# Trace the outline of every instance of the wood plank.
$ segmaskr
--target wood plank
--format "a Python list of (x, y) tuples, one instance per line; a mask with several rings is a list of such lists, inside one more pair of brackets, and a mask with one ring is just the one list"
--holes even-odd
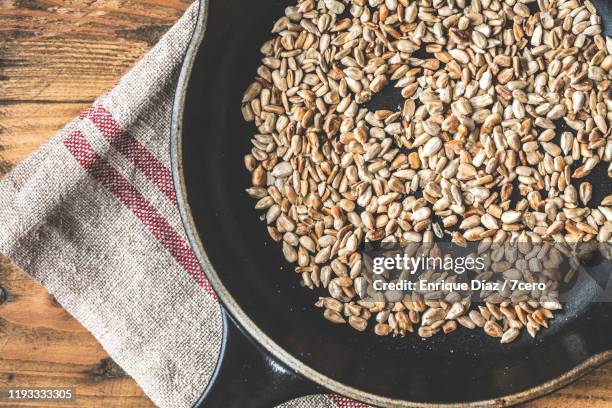
[(91, 102), (77, 103), (60, 102), (56, 103), (25, 102), (7, 104), (0, 106), (0, 176), (5, 173), (11, 168), (23, 160), (69, 121), (89, 106)]
[(532, 402), (527, 403), (522, 405), (523, 408), (575, 408), (579, 407), (598, 408), (608, 408), (612, 407), (612, 362), (597, 368), (585, 376), (574, 383), (556, 392)]
[[(5, 300), (0, 306), (0, 388), (22, 387), (45, 388), (75, 388), (77, 395), (76, 403), (18, 403), (19, 407), (69, 406), (90, 407), (154, 407), (132, 379), (128, 377), (108, 359), (108, 355), (92, 335), (64, 310), (45, 289), (4, 258), (0, 258), (0, 286), (3, 290)], [(0, 407), (14, 407), (16, 404), (0, 403)]]

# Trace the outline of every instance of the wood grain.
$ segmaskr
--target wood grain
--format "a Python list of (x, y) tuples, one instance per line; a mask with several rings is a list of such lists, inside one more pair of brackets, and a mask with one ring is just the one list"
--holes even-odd
[[(0, 283), (8, 297), (0, 307), (0, 388), (32, 387), (37, 388), (74, 388), (77, 395), (76, 403), (21, 403), (16, 405), (26, 407), (60, 406), (73, 407), (153, 407), (153, 405), (134, 382), (117, 367), (108, 360), (108, 356), (93, 336), (64, 310), (45, 289), (11, 264), (5, 258), (0, 260)], [(0, 403), (0, 407), (14, 407), (16, 404)]]
[[(0, 0), (0, 177), (21, 161), (99, 96), (108, 90), (159, 38), (179, 17), (188, 5), (188, 0)], [(69, 404), (47, 403), (22, 403), (18, 407), (149, 407), (153, 406), (134, 381), (125, 375), (113, 364), (97, 341), (57, 303), (48, 292), (4, 258), (0, 258), (0, 285), (8, 296), (4, 303), (0, 293), (0, 387), (72, 387), (76, 389), (77, 401)], [(594, 371), (574, 384), (546, 397), (524, 405), (530, 408), (567, 408), (582, 407), (607, 408), (612, 406), (612, 362)], [(0, 403), (0, 407), (16, 406)]]

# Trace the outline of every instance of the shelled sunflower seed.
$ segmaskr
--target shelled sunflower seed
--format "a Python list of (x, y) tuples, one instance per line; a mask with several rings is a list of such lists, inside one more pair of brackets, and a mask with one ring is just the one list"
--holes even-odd
[[(254, 82), (247, 88), (242, 101), (242, 116), (258, 128), (244, 162), (253, 183), (247, 191), (264, 213), (270, 236), (282, 244), (282, 252), (307, 287), (326, 287), (330, 295), (318, 301), (327, 320), (363, 331), (370, 325), (378, 335), (416, 333), (422, 337), (451, 332), (459, 325), (469, 328), (478, 327), (505, 343), (515, 340), (523, 326), (533, 337), (561, 305), (546, 299), (517, 302), (508, 299), (475, 307), (464, 299), (455, 301), (417, 299), (403, 302), (364, 302), (368, 284), (359, 247), (364, 241), (427, 242), (447, 239), (459, 244), (474, 240), (500, 244), (521, 239), (527, 242), (610, 242), (612, 238), (612, 195), (594, 203), (590, 175), (597, 166), (607, 166), (608, 177), (612, 177), (612, 87), (612, 39), (602, 35), (601, 19), (589, 0), (471, 0), (468, 6), (464, 0), (301, 0), (273, 25), (273, 38), (261, 46), (263, 57)], [(389, 86), (398, 88), (405, 102), (399, 107), (370, 111), (367, 103)]]

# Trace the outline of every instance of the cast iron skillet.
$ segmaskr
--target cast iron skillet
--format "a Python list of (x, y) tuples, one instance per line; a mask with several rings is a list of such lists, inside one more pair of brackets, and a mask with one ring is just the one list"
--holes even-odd
[[(243, 165), (243, 155), (250, 150), (249, 139), (256, 129), (243, 121), (240, 111), (241, 94), (251, 81), (259, 60), (259, 47), (268, 37), (271, 26), (291, 1), (269, 0), (212, 0), (201, 6), (198, 26), (183, 72), (175, 104), (172, 144), (173, 169), (181, 213), (192, 245), (223, 305), (225, 330), (223, 351), (213, 382), (197, 405), (209, 407), (269, 407), (296, 397), (330, 390), (377, 406), (499, 406), (513, 404), (537, 397), (561, 387), (612, 357), (612, 332), (610, 303), (589, 303), (591, 289), (588, 283), (579, 287), (563, 314), (535, 340), (524, 334), (513, 344), (501, 346), (498, 341), (475, 331), (440, 336), (424, 341), (413, 335), (400, 339), (357, 333), (346, 326), (335, 326), (321, 318), (321, 312), (313, 307), (316, 294), (299, 286), (297, 277), (281, 259), (279, 246), (269, 239), (250, 198), (243, 192), (251, 180)], [(611, 11), (607, 0), (595, 1), (602, 15), (609, 17)], [(598, 181), (608, 193), (611, 187), (605, 174)], [(394, 96), (390, 95), (378, 103), (392, 103)], [(206, 40), (201, 43), (206, 22)], [(605, 21), (610, 34), (610, 18)]]

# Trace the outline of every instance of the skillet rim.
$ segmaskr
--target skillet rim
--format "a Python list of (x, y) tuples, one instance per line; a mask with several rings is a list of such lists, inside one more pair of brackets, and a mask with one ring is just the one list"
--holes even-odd
[(328, 389), (353, 399), (378, 406), (406, 406), (428, 408), (443, 408), (466, 407), (475, 408), (514, 405), (535, 399), (555, 391), (571, 383), (601, 365), (612, 360), (612, 349), (591, 356), (582, 363), (558, 377), (523, 391), (492, 399), (469, 402), (439, 403), (425, 403), (394, 399), (362, 391), (332, 379), (322, 374), (303, 363), (281, 347), (268, 336), (249, 318), (226, 288), (209, 259), (197, 231), (188, 199), (188, 195), (183, 168), (183, 157), (182, 153), (184, 108), (192, 71), (197, 56), (201, 49), (207, 25), (209, 0), (195, 0), (199, 2), (198, 15), (194, 33), (184, 59), (175, 94), (170, 133), (171, 168), (180, 216), (189, 242), (209, 281), (221, 302), (221, 306), (233, 316), (241, 327), (271, 355), (307, 379)]

